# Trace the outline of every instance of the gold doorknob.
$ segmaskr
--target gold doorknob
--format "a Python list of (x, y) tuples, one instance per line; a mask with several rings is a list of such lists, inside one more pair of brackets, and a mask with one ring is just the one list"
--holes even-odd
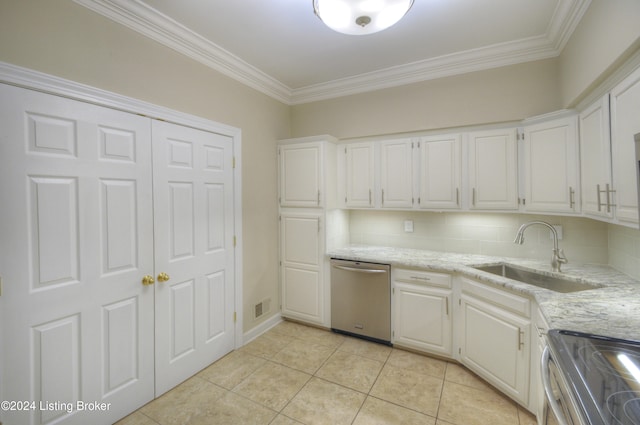
[(155, 280), (154, 280), (153, 276), (149, 275), (145, 275), (142, 279), (142, 284), (146, 286), (154, 284)]
[(162, 272), (158, 274), (157, 279), (160, 282), (165, 282), (169, 280), (170, 278), (170, 276), (166, 273)]

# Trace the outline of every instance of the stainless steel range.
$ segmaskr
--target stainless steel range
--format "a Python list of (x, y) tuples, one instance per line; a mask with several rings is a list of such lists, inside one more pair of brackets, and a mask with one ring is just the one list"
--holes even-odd
[(549, 402), (560, 424), (579, 425), (640, 425), (640, 342), (624, 340), (561, 330), (553, 330), (548, 333), (548, 349), (543, 356), (543, 377)]

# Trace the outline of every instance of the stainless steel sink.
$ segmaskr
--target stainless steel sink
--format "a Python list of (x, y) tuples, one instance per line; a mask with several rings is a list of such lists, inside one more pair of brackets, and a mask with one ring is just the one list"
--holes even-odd
[(505, 264), (487, 266), (475, 267), (475, 269), (501, 276), (518, 281), (553, 291), (563, 293), (568, 293), (600, 288), (598, 286), (589, 284), (556, 277), (550, 276), (535, 272), (522, 270)]

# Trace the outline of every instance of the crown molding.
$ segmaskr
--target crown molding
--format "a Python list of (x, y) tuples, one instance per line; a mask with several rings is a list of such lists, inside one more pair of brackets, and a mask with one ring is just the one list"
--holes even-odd
[(291, 91), (288, 87), (224, 49), (190, 30), (172, 19), (141, 2), (137, 0), (73, 0), (77, 3), (158, 42), (227, 76), (284, 103), (289, 103)]
[(293, 90), (291, 98), (291, 104), (299, 104), (367, 92), (472, 72), (554, 57), (558, 55), (558, 51), (549, 45), (548, 40), (544, 37), (536, 37), (453, 54), (416, 62), (356, 76), (337, 80)]
[(574, 0), (560, 1), (554, 13), (545, 35), (466, 51), (332, 81), (296, 89), (292, 89), (229, 52), (138, 0), (75, 0), (73, 1), (162, 44), (219, 72), (224, 75), (288, 105), (300, 104), (350, 95), (493, 68), (555, 57), (560, 54), (592, 0)]

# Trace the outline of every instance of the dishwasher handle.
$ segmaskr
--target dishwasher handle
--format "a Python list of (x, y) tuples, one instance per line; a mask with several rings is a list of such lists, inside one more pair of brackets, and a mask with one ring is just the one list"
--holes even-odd
[(387, 273), (387, 270), (381, 269), (372, 269), (362, 268), (350, 267), (338, 265), (333, 265), (333, 267), (339, 269), (347, 271), (357, 272), (364, 273)]

